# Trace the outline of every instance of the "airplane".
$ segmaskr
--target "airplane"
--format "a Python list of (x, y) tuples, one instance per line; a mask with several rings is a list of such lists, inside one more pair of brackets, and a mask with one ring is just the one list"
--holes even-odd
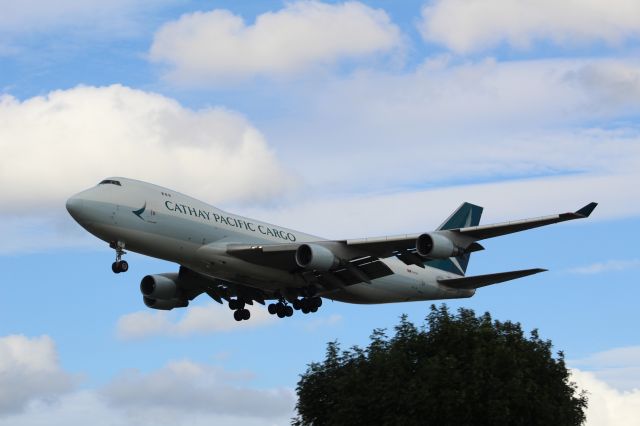
[(226, 212), (182, 193), (149, 183), (121, 177), (111, 177), (67, 199), (66, 208), (75, 221), (90, 233), (109, 244), (116, 254), (112, 267), (114, 273), (126, 272), (130, 267), (123, 257), (128, 250), (179, 264), (178, 272), (145, 275), (139, 284), (144, 304), (149, 308), (167, 310), (188, 306), (190, 301), (205, 293), (220, 304), (227, 303), (236, 321), (248, 320), (251, 312), (245, 307), (256, 302), (264, 305), (269, 301), (268, 312), (281, 318), (292, 316), (295, 309), (305, 314), (318, 311), (323, 299), (358, 304), (371, 304), (473, 297), (478, 288), (547, 271), (539, 268), (470, 276), (465, 276), (471, 253), (485, 249), (477, 241), (560, 222), (589, 217), (597, 205), (594, 201), (574, 212), (488, 225), (479, 225), (483, 207), (465, 202), (434, 231), (403, 235), (356, 239), (330, 240)]

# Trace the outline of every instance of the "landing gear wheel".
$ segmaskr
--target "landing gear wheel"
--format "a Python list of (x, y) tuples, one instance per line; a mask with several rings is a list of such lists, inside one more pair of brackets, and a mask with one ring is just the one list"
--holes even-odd
[(322, 303), (322, 298), (317, 296), (313, 298), (314, 300), (314, 304), (316, 307), (317, 308), (321, 307), (323, 302)]
[(236, 310), (233, 315), (235, 320), (237, 321), (241, 321), (243, 320), (243, 316), (240, 310)]
[(297, 310), (301, 309), (301, 303), (300, 299), (294, 299), (292, 303), (293, 309)]
[(251, 315), (250, 311), (247, 309), (241, 309), (243, 310), (238, 311), (242, 313), (242, 319), (245, 320), (249, 320)]
[(268, 305), (268, 310), (269, 314), (273, 315), (277, 313), (277, 305), (273, 303), (272, 303)]
[(122, 272), (126, 272), (128, 269), (128, 263), (125, 261), (117, 261), (112, 264), (112, 271), (117, 274)]
[(128, 264), (126, 261), (122, 260), (122, 256), (127, 253), (124, 251), (125, 246), (124, 242), (119, 241), (115, 241), (110, 243), (111, 248), (115, 249), (116, 253), (116, 259), (112, 266), (112, 270), (115, 274), (128, 271)]
[(291, 317), (293, 314), (293, 308), (290, 306), (286, 306), (284, 312), (285, 310), (285, 316), (287, 317)]

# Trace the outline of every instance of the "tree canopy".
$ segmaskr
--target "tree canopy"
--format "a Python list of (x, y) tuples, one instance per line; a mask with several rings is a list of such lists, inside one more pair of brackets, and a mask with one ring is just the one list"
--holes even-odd
[(353, 347), (343, 351), (337, 341), (328, 343), (324, 362), (310, 364), (297, 385), (297, 416), (293, 421), (294, 425), (509, 425), (580, 425), (584, 423), (587, 399), (584, 393), (576, 394), (576, 384), (571, 382), (562, 351), (553, 356), (551, 342), (540, 338), (536, 329), (526, 338), (519, 323), (493, 321), (489, 313), (478, 316), (470, 309), (460, 309), (453, 315), (444, 304), (437, 308), (433, 304), (424, 324), (418, 327), (402, 316), (393, 336), (388, 337), (384, 329), (375, 329), (366, 348)]

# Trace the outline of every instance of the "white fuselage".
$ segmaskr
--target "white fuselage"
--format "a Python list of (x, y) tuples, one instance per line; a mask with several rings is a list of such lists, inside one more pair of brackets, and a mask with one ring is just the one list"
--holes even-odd
[[(210, 277), (258, 288), (269, 292), (308, 285), (300, 274), (266, 266), (257, 265), (226, 254), (226, 244), (283, 244), (322, 241), (322, 238), (225, 212), (196, 199), (156, 185), (124, 178), (112, 178), (121, 184), (102, 184), (82, 192), (69, 199), (67, 208), (77, 222), (95, 236), (107, 242), (124, 241), (127, 250), (177, 263)], [(343, 289), (318, 293), (323, 297), (351, 303), (382, 303), (470, 297), (476, 290), (457, 290), (438, 284), (437, 279), (458, 277), (452, 273), (429, 267), (422, 268), (404, 263), (395, 257), (381, 259), (394, 273), (367, 283), (354, 284)]]

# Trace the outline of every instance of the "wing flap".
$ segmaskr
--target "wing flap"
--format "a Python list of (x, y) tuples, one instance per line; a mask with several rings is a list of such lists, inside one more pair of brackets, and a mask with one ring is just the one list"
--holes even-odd
[(335, 288), (341, 288), (352, 285), (364, 282), (369, 284), (372, 280), (393, 274), (393, 272), (388, 266), (378, 259), (374, 257), (366, 257), (353, 260), (346, 266), (340, 267), (330, 272), (319, 272), (313, 271), (314, 279), (321, 283), (325, 287), (330, 289)]
[(407, 250), (415, 248), (415, 241), (421, 234), (406, 234), (404, 235), (399, 235), (383, 237), (378, 237), (355, 239), (350, 239), (343, 242), (349, 247), (356, 249), (362, 250), (382, 258), (393, 256), (394, 252)]
[(437, 283), (450, 287), (458, 289), (474, 289), (515, 279), (547, 271), (546, 269), (536, 268), (535, 269), (519, 270), (490, 274), (448, 279), (439, 279)]

